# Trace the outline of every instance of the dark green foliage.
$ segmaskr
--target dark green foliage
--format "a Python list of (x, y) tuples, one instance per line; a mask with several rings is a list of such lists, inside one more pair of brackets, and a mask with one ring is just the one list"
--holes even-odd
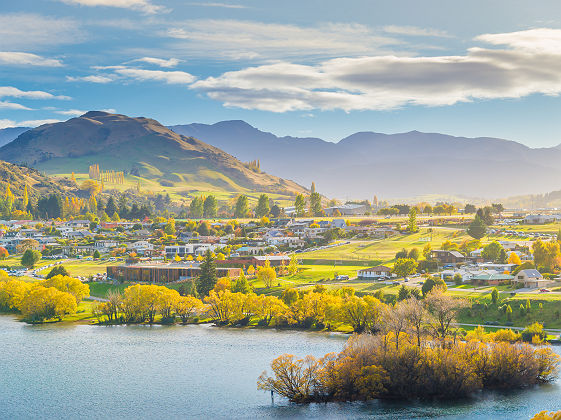
[(40, 252), (35, 250), (29, 249), (27, 249), (24, 253), (21, 259), (21, 264), (25, 267), (30, 268), (28, 269), (33, 268), (36, 263), (40, 260), (42, 256)]
[(486, 233), (487, 229), (487, 227), (479, 215), (476, 215), (474, 219), (467, 229), (467, 233), (471, 236), (476, 239), (480, 239), (484, 237)]
[(48, 274), (47, 273), (46, 279), (48, 279), (57, 275), (68, 276), (70, 276), (69, 272), (66, 269), (63, 265), (58, 265), (54, 267), (53, 267)]
[(210, 250), (207, 250), (204, 260), (200, 266), (200, 274), (198, 282), (197, 289), (201, 296), (207, 296), (214, 287), (217, 281), (216, 271), (215, 258)]

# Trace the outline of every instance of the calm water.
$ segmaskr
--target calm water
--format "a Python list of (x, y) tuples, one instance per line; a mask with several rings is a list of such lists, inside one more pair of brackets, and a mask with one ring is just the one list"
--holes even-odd
[(526, 418), (543, 409), (561, 410), (561, 386), (556, 384), (509, 395), (495, 394), (466, 402), (450, 404), (422, 404), (376, 403), (294, 405), (277, 398), (273, 407), (269, 394), (256, 390), (256, 379), (274, 357), (283, 353), (320, 355), (342, 349), (345, 338), (318, 333), (218, 329), (206, 326), (146, 327), (99, 327), (80, 325), (29, 326), (6, 316), (0, 316), (0, 419), (36, 418), (95, 419), (120, 418), (126, 419), (225, 418), (425, 418), (519, 419)]

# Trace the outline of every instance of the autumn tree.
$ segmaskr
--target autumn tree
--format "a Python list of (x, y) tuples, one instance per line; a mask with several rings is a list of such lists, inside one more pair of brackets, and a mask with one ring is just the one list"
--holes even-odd
[(269, 260), (266, 260), (264, 266), (258, 267), (257, 272), (257, 279), (263, 282), (267, 288), (272, 287), (276, 278), (276, 273), (275, 269), (270, 266)]
[(417, 267), (417, 263), (414, 259), (406, 258), (400, 258), (396, 260), (396, 261), (392, 270), (393, 273), (400, 277), (404, 277), (416, 273)]
[(508, 259), (508, 263), (510, 264), (521, 265), (522, 263), (521, 259), (520, 258), (515, 252), (511, 252)]
[(443, 339), (447, 337), (459, 311), (469, 305), (467, 301), (463, 299), (457, 299), (447, 295), (444, 293), (444, 289), (437, 287), (428, 293), (425, 299), (430, 315), (430, 325), (433, 330), (435, 336)]

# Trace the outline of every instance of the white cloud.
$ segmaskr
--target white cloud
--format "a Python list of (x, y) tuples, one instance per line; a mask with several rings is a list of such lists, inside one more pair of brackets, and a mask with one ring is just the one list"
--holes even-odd
[(413, 26), (404, 26), (390, 25), (383, 28), (384, 32), (397, 35), (431, 37), (450, 37), (450, 35), (445, 31), (429, 28), (421, 28)]
[(61, 61), (56, 59), (48, 59), (34, 54), (21, 52), (14, 52), (0, 51), (0, 64), (9, 65), (19, 65), (17, 66), (26, 65), (32, 66), (55, 67), (59, 67), (63, 65)]
[(119, 75), (141, 81), (162, 81), (168, 84), (189, 84), (195, 81), (196, 77), (188, 73), (180, 71), (172, 71), (150, 70), (131, 68), (125, 68), (119, 67), (114, 70)]
[(67, 18), (54, 18), (42, 16), (34, 14), (0, 14), (0, 49), (4, 50), (25, 49), (37, 48), (50, 45), (56, 45), (71, 44), (81, 42), (85, 37), (84, 33), (80, 30), (79, 26), (74, 20)]
[(204, 3), (200, 2), (196, 2), (194, 3), (190, 3), (188, 4), (192, 6), (211, 7), (223, 8), (236, 9), (245, 9), (248, 7), (247, 6), (236, 4), (223, 3), (213, 2)]
[(82, 82), (80, 81), (102, 84), (108, 83), (112, 81), (113, 81), (113, 79), (107, 76), (95, 75), (88, 75), (90, 76), (78, 77), (66, 76), (66, 80), (72, 82)]
[(9, 86), (0, 86), (0, 98), (5, 97), (11, 97), (31, 99), (38, 99), (42, 100), (49, 99), (54, 99), (67, 100), (72, 98), (65, 96), (56, 96), (44, 91), (23, 91), (17, 88)]
[(61, 121), (56, 119), (34, 120), (30, 120), (17, 122), (12, 120), (2, 119), (0, 122), (0, 129), (6, 128), (17, 127), (37, 127), (41, 125), (46, 124), (56, 123)]
[(169, 68), (177, 66), (180, 62), (181, 60), (175, 58), (171, 58), (167, 60), (158, 58), (148, 57), (145, 57), (134, 60), (131, 61), (134, 62), (145, 62), (150, 64), (154, 64), (164, 68)]
[(61, 0), (65, 3), (70, 4), (74, 4), (84, 6), (101, 6), (121, 8), (136, 10), (149, 14), (161, 12), (165, 10), (164, 7), (152, 4), (149, 0)]
[(31, 110), (31, 108), (29, 108), (20, 104), (10, 102), (6, 101), (0, 101), (0, 109), (22, 110)]
[(506, 34), (492, 34), (480, 35), (477, 39), (499, 45), (508, 45), (503, 49), (470, 48), (466, 55), (423, 57), (369, 56), (353, 58), (340, 58), (324, 61), (315, 65), (303, 65), (283, 62), (247, 68), (198, 81), (190, 87), (206, 92), (208, 96), (229, 106), (278, 112), (318, 109), (367, 110), (385, 110), (410, 105), (443, 106), (480, 99), (517, 98), (537, 93), (549, 95), (561, 94), (561, 48), (555, 40), (561, 40), (561, 30), (539, 29)]
[(177, 39), (176, 47), (178, 51), (187, 52), (192, 55), (208, 55), (209, 51), (217, 57), (237, 60), (245, 56), (277, 59), (281, 57), (288, 58), (294, 57), (357, 56), (387, 51), (388, 46), (400, 44), (402, 42), (384, 35), (380, 35), (365, 25), (331, 23), (308, 27), (294, 25), (265, 23), (249, 21), (201, 19), (174, 24), (161, 35)]
[(87, 111), (72, 109), (68, 110), (55, 111), (55, 113), (62, 115), (69, 116), (73, 117), (80, 116), (86, 113)]

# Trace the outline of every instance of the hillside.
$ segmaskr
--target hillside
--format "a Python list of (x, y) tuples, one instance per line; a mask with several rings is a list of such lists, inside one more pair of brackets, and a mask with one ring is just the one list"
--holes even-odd
[(69, 183), (63, 180), (54, 179), (44, 175), (34, 169), (21, 166), (2, 161), (0, 161), (0, 192), (3, 196), (8, 185), (11, 191), (17, 197), (23, 196), (25, 186), (27, 185), (29, 197), (37, 198), (52, 193), (56, 193), (64, 195), (68, 195), (72, 193), (72, 189)]
[(561, 188), (561, 148), (533, 149), (513, 141), (494, 138), (473, 138), (457, 137), (435, 133), (423, 133), (416, 131), (391, 135), (372, 132), (355, 133), (335, 143), (313, 138), (278, 137), (270, 133), (261, 131), (242, 121), (224, 121), (212, 125), (198, 124), (171, 126), (172, 131), (186, 135), (195, 135), (202, 140), (224, 150), (245, 161), (260, 159), (262, 169), (279, 176), (289, 176), (301, 185), (309, 185), (314, 180), (319, 191), (329, 196), (344, 198), (372, 198), (374, 194), (384, 198), (399, 198), (434, 194), (473, 197), (492, 198), (552, 191)]
[(87, 173), (90, 164), (99, 164), (102, 169), (121, 171), (161, 183), (166, 186), (181, 185), (191, 190), (214, 191), (256, 191), (283, 194), (292, 194), (306, 190), (297, 184), (253, 169), (232, 156), (215, 147), (193, 138), (177, 134), (154, 120), (146, 118), (135, 118), (103, 112), (91, 111), (77, 118), (73, 118), (65, 122), (44, 125), (23, 133), (10, 143), (0, 148), (0, 159), (20, 164), (25, 163), (49, 174)]

